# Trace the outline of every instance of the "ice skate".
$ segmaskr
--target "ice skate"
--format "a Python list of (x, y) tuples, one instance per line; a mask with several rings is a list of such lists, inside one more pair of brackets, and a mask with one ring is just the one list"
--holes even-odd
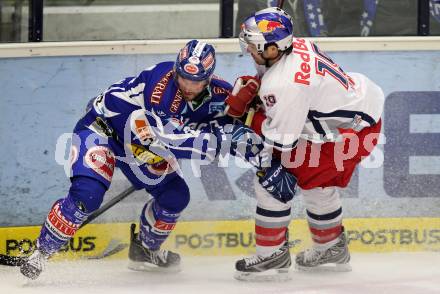
[(351, 271), (351, 267), (349, 263), (350, 259), (350, 255), (348, 247), (348, 243), (344, 232), (343, 230), (341, 234), (338, 238), (338, 242), (332, 246), (328, 248), (321, 248), (318, 246), (314, 246), (311, 248), (299, 253), (296, 257), (296, 268), (300, 270), (309, 271)]
[(283, 246), (270, 255), (266, 256), (255, 255), (250, 257), (239, 260), (236, 263), (236, 271), (234, 276), (237, 280), (252, 281), (285, 281), (291, 279), (289, 272), (289, 268), (291, 265), (291, 258), (289, 249), (292, 245), (287, 241)]
[(20, 272), (25, 276), (30, 279), (34, 280), (38, 278), (41, 273), (45, 268), (46, 263), (48, 258), (48, 256), (43, 253), (39, 250), (35, 249), (33, 253), (28, 257), (26, 259), (20, 267)]
[(128, 267), (133, 270), (140, 271), (149, 271), (172, 272), (176, 272), (180, 271), (180, 255), (167, 250), (160, 249), (158, 250), (151, 250), (143, 246), (141, 242), (138, 237), (138, 233), (134, 232), (137, 225), (133, 224), (131, 226), (131, 234), (129, 250), (129, 263)]

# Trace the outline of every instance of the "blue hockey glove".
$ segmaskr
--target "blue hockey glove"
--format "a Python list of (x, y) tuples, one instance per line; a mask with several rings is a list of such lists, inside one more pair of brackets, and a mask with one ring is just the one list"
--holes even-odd
[(231, 144), (230, 153), (235, 156), (241, 157), (259, 169), (261, 169), (262, 159), (260, 152), (265, 148), (264, 147), (262, 138), (257, 134), (250, 128), (243, 124), (233, 124), (231, 131), (228, 133), (232, 135), (231, 140)]
[(279, 161), (273, 160), (271, 166), (262, 170), (257, 172), (257, 176), (259, 177), (259, 183), (276, 199), (284, 203), (286, 203), (291, 200), (295, 196), (296, 190), (297, 180), (295, 176), (290, 173), (283, 167)]

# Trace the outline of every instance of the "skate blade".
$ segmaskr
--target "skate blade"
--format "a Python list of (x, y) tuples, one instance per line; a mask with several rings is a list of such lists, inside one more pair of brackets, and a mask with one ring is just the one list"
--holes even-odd
[(347, 272), (352, 271), (352, 266), (348, 263), (339, 264), (337, 263), (330, 263), (332, 264), (327, 264), (311, 267), (302, 266), (295, 263), (295, 267), (297, 270), (311, 272)]
[(129, 261), (128, 266), (128, 268), (134, 271), (152, 272), (169, 273), (176, 273), (181, 271), (180, 265), (173, 266), (169, 267), (161, 267), (145, 262), (141, 262)]
[(234, 274), (234, 278), (240, 281), (257, 282), (282, 282), (291, 280), (292, 278), (288, 268), (284, 268), (282, 269), (273, 269), (262, 272), (246, 272), (236, 271)]

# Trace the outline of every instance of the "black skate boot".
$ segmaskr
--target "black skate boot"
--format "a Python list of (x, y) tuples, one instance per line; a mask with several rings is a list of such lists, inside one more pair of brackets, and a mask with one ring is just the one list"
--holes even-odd
[(143, 246), (141, 242), (138, 237), (138, 233), (135, 233), (136, 224), (132, 224), (130, 229), (131, 233), (129, 251), (129, 269), (140, 271), (151, 271), (172, 272), (176, 272), (180, 271), (180, 255), (167, 250), (160, 249), (158, 250), (151, 250)]
[(234, 276), (237, 280), (252, 281), (285, 281), (290, 279), (289, 272), (289, 268), (291, 265), (291, 258), (289, 249), (293, 245), (289, 242), (285, 242), (284, 245), (269, 256), (264, 256), (256, 255), (236, 261), (236, 271)]
[(38, 249), (35, 249), (33, 253), (28, 257), (24, 260), (23, 264), (21, 264), (20, 268), (20, 272), (25, 276), (30, 279), (34, 280), (38, 278), (41, 273), (45, 268), (46, 263), (49, 256), (45, 254)]
[(314, 246), (304, 251), (299, 253), (296, 257), (296, 268), (300, 270), (311, 271), (317, 270), (330, 271), (351, 271), (351, 267), (349, 263), (350, 259), (350, 255), (348, 247), (348, 244), (344, 230), (344, 229), (338, 238), (338, 242), (330, 247), (326, 247)]

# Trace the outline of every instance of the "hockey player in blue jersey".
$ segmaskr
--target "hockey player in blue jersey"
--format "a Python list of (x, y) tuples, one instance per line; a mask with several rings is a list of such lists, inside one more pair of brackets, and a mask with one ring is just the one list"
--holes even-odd
[[(119, 167), (124, 174), (137, 189), (145, 189), (152, 197), (142, 209), (139, 233), (135, 233), (135, 227), (131, 227), (131, 242), (129, 251), (130, 267), (135, 270), (161, 269), (174, 271), (179, 268), (180, 256), (176, 253), (161, 249), (161, 245), (173, 230), (180, 215), (189, 202), (190, 196), (188, 186), (178, 172), (177, 159), (213, 160), (219, 153), (224, 151), (252, 162), (258, 169), (262, 169), (263, 157), (259, 152), (263, 149), (261, 141), (256, 138), (252, 130), (242, 124), (232, 124), (232, 118), (224, 115), (224, 101), (231, 89), (230, 84), (214, 76), (213, 72), (216, 64), (214, 48), (210, 45), (193, 39), (181, 49), (175, 62), (163, 62), (143, 71), (136, 77), (129, 77), (113, 85), (89, 102), (86, 113), (74, 128), (71, 151), (71, 185), (67, 196), (55, 202), (46, 219), (36, 243), (36, 249), (21, 267), (21, 273), (31, 279), (37, 278), (44, 268), (47, 259), (59, 250), (74, 234), (91, 213), (100, 207), (105, 193), (110, 186), (115, 166)], [(276, 166), (267, 169), (267, 180), (264, 187), (273, 193), (284, 193), (282, 184), (289, 175)], [(244, 86), (237, 95), (245, 95), (252, 92)]]

